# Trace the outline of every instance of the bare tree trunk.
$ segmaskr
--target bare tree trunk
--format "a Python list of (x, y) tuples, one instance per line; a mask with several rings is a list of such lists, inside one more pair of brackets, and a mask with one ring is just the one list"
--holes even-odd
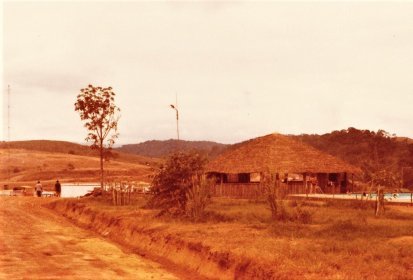
[(271, 174), (270, 171), (266, 171), (268, 172), (262, 172), (261, 175), (261, 184), (263, 187), (267, 202), (271, 212), (272, 220), (276, 220), (277, 218), (278, 211), (277, 198), (277, 194), (278, 186), (276, 180), (275, 175)]
[(103, 180), (104, 182), (103, 173), (103, 139), (100, 139), (100, 148), (99, 146), (100, 152), (100, 171), (101, 187), (103, 190)]
[(384, 189), (379, 187), (377, 191), (376, 204), (376, 208), (375, 215), (378, 216), (379, 216), (385, 213), (384, 200)]

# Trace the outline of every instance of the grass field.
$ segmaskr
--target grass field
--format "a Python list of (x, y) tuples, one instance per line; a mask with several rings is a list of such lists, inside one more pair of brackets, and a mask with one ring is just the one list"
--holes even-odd
[[(62, 182), (98, 182), (100, 169), (99, 158), (95, 156), (63, 153), (56, 153), (26, 149), (0, 149), (0, 183), (2, 187), (5, 183), (12, 186), (28, 185), (33, 186), (37, 180), (41, 180), (46, 189), (52, 189), (57, 178)], [(125, 157), (121, 160), (115, 159), (105, 162), (105, 176), (110, 179), (116, 179), (120, 178), (124, 181), (128, 180), (133, 181), (151, 181), (151, 177), (157, 165), (155, 162), (139, 163), (141, 159), (128, 154), (130, 158), (129, 162)]]
[[(97, 229), (105, 230), (113, 226), (113, 221), (106, 225), (100, 224), (98, 212), (113, 218), (122, 226), (124, 232), (128, 228), (135, 232), (141, 232), (139, 239), (142, 246), (153, 251), (168, 247), (170, 253), (172, 248), (179, 247), (172, 255), (175, 262), (185, 264), (189, 257), (200, 256), (200, 263), (192, 268), (205, 276), (221, 275), (217, 278), (241, 278), (322, 279), (413, 279), (413, 209), (409, 207), (388, 207), (384, 217), (376, 218), (372, 206), (355, 202), (329, 202), (285, 201), (284, 206), (286, 219), (282, 221), (272, 222), (265, 203), (257, 201), (215, 198), (209, 208), (205, 222), (194, 224), (184, 219), (178, 220), (168, 217), (156, 218), (157, 211), (141, 208), (146, 203), (143, 195), (130, 206), (117, 207), (111, 206), (109, 198), (89, 198), (73, 202), (84, 209), (77, 214), (93, 212), (93, 222)], [(306, 219), (298, 219), (297, 213), (307, 213)], [(135, 239), (131, 238), (127, 241), (132, 247)], [(207, 263), (217, 263), (215, 268)], [(186, 247), (190, 252), (184, 250), (180, 247)], [(148, 243), (144, 246), (146, 238)]]

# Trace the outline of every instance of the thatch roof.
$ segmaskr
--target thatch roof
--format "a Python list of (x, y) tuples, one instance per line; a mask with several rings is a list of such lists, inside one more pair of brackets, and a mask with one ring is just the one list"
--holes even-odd
[(263, 172), (268, 171), (282, 173), (339, 173), (343, 172), (354, 173), (360, 173), (360, 169), (330, 155), (324, 153), (308, 145), (284, 135), (277, 134), (268, 135), (249, 140), (236, 145), (216, 158), (207, 165), (207, 172), (230, 173), (244, 173)]

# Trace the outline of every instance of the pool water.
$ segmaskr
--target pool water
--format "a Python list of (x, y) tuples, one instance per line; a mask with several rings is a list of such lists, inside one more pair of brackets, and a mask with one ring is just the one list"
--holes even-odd
[(101, 186), (98, 184), (62, 184), (61, 189), (61, 197), (67, 198), (72, 197), (79, 197), (84, 195), (88, 193), (89, 192), (93, 191), (93, 189)]
[[(385, 193), (384, 196), (384, 198), (389, 200), (394, 199), (411, 199), (411, 193)], [(374, 200), (377, 196), (377, 194), (376, 193), (368, 194), (367, 192), (366, 196), (370, 196), (370, 198), (374, 198)], [(356, 194), (351, 194), (349, 195), (355, 197), (359, 198), (363, 195), (362, 193), (358, 193)]]

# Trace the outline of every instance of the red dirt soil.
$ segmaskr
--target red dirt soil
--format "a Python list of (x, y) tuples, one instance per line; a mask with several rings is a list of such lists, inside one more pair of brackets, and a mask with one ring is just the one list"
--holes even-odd
[(76, 227), (64, 218), (55, 214), (41, 205), (52, 200), (32, 197), (0, 197), (0, 279), (179, 279), (168, 272), (158, 264), (131, 253), (125, 253), (122, 249), (93, 233)]

